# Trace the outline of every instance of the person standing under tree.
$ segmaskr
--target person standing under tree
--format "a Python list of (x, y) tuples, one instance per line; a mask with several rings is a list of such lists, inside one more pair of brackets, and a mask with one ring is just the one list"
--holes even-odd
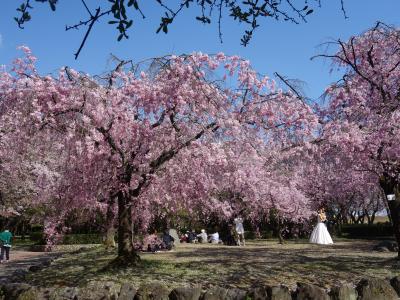
[(324, 208), (320, 208), (318, 211), (318, 221), (312, 232), (310, 239), (310, 243), (320, 244), (322, 245), (333, 244), (332, 238), (331, 237), (324, 222), (327, 220)]
[(240, 216), (234, 219), (236, 234), (237, 232), (237, 243), (240, 247), (242, 243), (242, 245), (245, 246), (244, 231), (243, 222), (243, 220)]
[[(12, 236), (11, 232), (7, 229), (6, 229), (0, 233), (0, 242), (1, 250), (0, 259), (0, 263), (7, 262), (9, 261), (9, 255), (11, 246)], [(4, 259), (5, 256), (5, 261)]]

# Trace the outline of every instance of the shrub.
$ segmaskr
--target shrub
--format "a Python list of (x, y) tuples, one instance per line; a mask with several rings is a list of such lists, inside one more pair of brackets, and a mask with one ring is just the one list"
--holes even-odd
[(95, 234), (68, 234), (64, 236), (63, 240), (63, 244), (71, 245), (74, 244), (98, 244), (102, 243), (102, 235), (97, 233)]
[(41, 245), (45, 244), (45, 240), (44, 233), (41, 231), (34, 231), (36, 232), (31, 232), (29, 236), (30, 240), (34, 242), (35, 244), (39, 244)]
[(364, 224), (348, 224), (342, 225), (342, 235), (349, 238), (353, 238), (384, 237), (393, 236), (393, 230), (392, 226), (388, 223), (379, 223), (370, 225)]

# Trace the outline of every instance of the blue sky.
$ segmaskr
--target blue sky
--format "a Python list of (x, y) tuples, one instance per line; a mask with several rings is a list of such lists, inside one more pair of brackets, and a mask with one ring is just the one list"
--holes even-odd
[[(55, 13), (51, 12), (47, 4), (33, 2), (32, 21), (27, 23), (24, 30), (19, 29), (13, 19), (17, 15), (15, 10), (22, 0), (3, 0), (0, 13), (0, 64), (9, 64), (18, 54), (15, 48), (19, 45), (28, 45), (38, 58), (38, 69), (43, 74), (54, 72), (61, 66), (68, 66), (94, 75), (101, 73), (109, 69), (110, 52), (122, 59), (142, 60), (146, 58), (174, 54), (190, 53), (197, 50), (206, 53), (224, 52), (228, 54), (236, 54), (250, 60), (254, 68), (263, 74), (271, 75), (276, 71), (290, 78), (300, 79), (307, 84), (305, 91), (308, 96), (315, 99), (321, 95), (328, 84), (339, 78), (337, 73), (330, 74), (330, 62), (322, 59), (310, 61), (310, 57), (325, 51), (323, 47), (317, 47), (327, 41), (339, 38), (345, 40), (368, 29), (379, 20), (391, 25), (400, 26), (400, 0), (344, 0), (348, 18), (344, 18), (340, 8), (340, 0), (322, 0), (322, 7), (317, 9), (308, 17), (308, 22), (298, 25), (286, 22), (277, 22), (273, 20), (264, 20), (249, 45), (245, 47), (240, 45), (240, 38), (245, 28), (230, 20), (226, 15), (223, 19), (223, 44), (219, 42), (217, 22), (206, 26), (194, 20), (198, 11), (191, 10), (179, 16), (171, 26), (167, 35), (155, 33), (162, 13), (157, 7), (154, 0), (145, 0), (142, 8), (146, 17), (143, 21), (137, 13), (132, 14), (134, 21), (129, 39), (116, 42), (117, 32), (112, 25), (108, 25), (105, 20), (95, 26), (79, 58), (75, 60), (73, 55), (77, 49), (85, 32), (85, 29), (65, 32), (65, 25), (71, 25), (87, 17), (80, 0), (61, 0)], [(86, 0), (90, 8), (95, 9), (98, 0)]]

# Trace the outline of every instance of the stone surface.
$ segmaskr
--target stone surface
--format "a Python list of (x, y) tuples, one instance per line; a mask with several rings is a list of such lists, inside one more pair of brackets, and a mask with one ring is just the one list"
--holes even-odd
[(169, 229), (169, 233), (168, 231), (169, 235), (171, 235), (174, 239), (174, 245), (176, 245), (180, 244), (180, 239), (179, 237), (176, 229)]
[(359, 296), (359, 300), (391, 300), (398, 299), (397, 293), (390, 284), (386, 281), (382, 279), (362, 279), (357, 286), (357, 291)]
[(6, 300), (37, 300), (38, 298), (38, 294), (36, 289), (28, 284), (22, 283), (11, 283), (3, 285), (0, 293), (1, 297)]
[(397, 276), (395, 277), (390, 280), (391, 287), (392, 286), (397, 293), (400, 298), (400, 276)]
[(267, 292), (268, 286), (256, 286), (249, 289), (248, 295), (250, 299), (255, 300), (261, 300), (268, 299), (268, 290)]
[(136, 294), (135, 299), (136, 300), (168, 300), (169, 298), (169, 291), (166, 287), (159, 283), (151, 283), (147, 284), (141, 285)]
[(247, 296), (247, 291), (236, 288), (229, 288), (226, 295), (226, 300), (246, 300)]
[(201, 299), (206, 300), (245, 300), (247, 297), (247, 292), (243, 290), (235, 288), (227, 289), (220, 287), (215, 287), (206, 291)]
[(165, 300), (169, 299), (174, 300), (262, 300), (315, 300), (387, 300), (398, 299), (398, 295), (395, 293), (399, 291), (400, 281), (400, 276), (390, 279), (391, 286), (388, 281), (380, 279), (365, 279), (361, 280), (357, 287), (358, 293), (352, 284), (346, 283), (340, 285), (332, 288), (328, 296), (324, 289), (311, 284), (299, 283), (295, 294), (292, 296), (288, 287), (284, 286), (256, 286), (247, 291), (235, 288), (228, 289), (220, 287), (215, 287), (208, 290), (201, 296), (202, 290), (200, 286), (190, 287), (182, 287), (176, 288), (169, 293), (168, 289), (161, 284), (157, 283), (143, 284), (137, 292), (135, 288), (131, 283), (124, 283), (121, 287), (119, 284), (107, 281), (103, 282), (89, 282), (86, 287), (79, 289), (75, 287), (55, 288), (37, 288), (24, 283), (6, 283), (0, 284), (0, 300), (101, 300)]
[(174, 300), (197, 300), (200, 298), (202, 290), (201, 287), (197, 286), (199, 287), (179, 287), (172, 290), (169, 296), (169, 299)]
[(133, 300), (135, 297), (137, 291), (133, 284), (129, 283), (124, 283), (121, 287), (120, 292), (118, 298), (118, 300)]
[(203, 295), (202, 300), (224, 300), (226, 299), (228, 290), (224, 288), (219, 287), (215, 287), (206, 291)]
[(38, 296), (37, 300), (49, 300), (51, 295), (52, 295), (55, 289), (56, 288), (37, 288), (38, 290)]
[(81, 300), (116, 300), (120, 291), (120, 285), (112, 282), (106, 282), (90, 281), (86, 287), (81, 288), (79, 294), (78, 299)]
[(292, 298), (291, 293), (288, 287), (280, 285), (281, 286), (273, 286), (268, 288), (268, 294), (269, 300), (291, 300)]
[(78, 299), (79, 291), (79, 289), (75, 287), (67, 287), (63, 288), (59, 288), (55, 289), (50, 293), (49, 300), (73, 300)]
[(339, 286), (336, 286), (332, 288), (330, 293), (331, 297), (332, 300), (357, 300), (357, 292), (355, 289), (352, 284), (346, 283)]
[(324, 289), (315, 285), (303, 283), (297, 283), (296, 299), (299, 300), (326, 300), (330, 300), (330, 298)]

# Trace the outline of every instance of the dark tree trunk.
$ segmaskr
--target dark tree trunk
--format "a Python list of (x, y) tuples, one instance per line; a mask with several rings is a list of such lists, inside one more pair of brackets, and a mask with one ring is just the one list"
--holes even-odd
[[(380, 184), (386, 195), (391, 194), (395, 194), (395, 200), (388, 201), (388, 206), (392, 223), (394, 235), (396, 239), (398, 246), (400, 245), (400, 183), (395, 179), (387, 175), (385, 175), (380, 178)], [(399, 246), (398, 257), (400, 260), (400, 248)], [(386, 196), (386, 200), (388, 200), (387, 198)]]
[(25, 221), (23, 218), (21, 226), (21, 239), (24, 240), (25, 240), (25, 233), (26, 235), (25, 230), (26, 232), (25, 225)]
[[(396, 196), (397, 200), (389, 201), (389, 208), (392, 221), (394, 235), (399, 246), (400, 244), (400, 193), (398, 192), (397, 191)], [(399, 248), (398, 255), (399, 260), (400, 258), (400, 250)]]
[(365, 210), (365, 216), (367, 217), (367, 221), (368, 225), (372, 225), (373, 224), (375, 219), (376, 211), (373, 211), (370, 216), (367, 210)]
[(393, 223), (390, 211), (389, 207), (387, 207), (386, 210), (389, 221), (391, 224)]
[(375, 220), (376, 212), (373, 212), (371, 216), (371, 224), (373, 224)]
[(119, 264), (126, 265), (134, 264), (141, 259), (133, 247), (132, 239), (133, 241), (133, 236), (131, 225), (132, 219), (131, 208), (129, 198), (123, 192), (119, 192), (118, 197), (118, 256), (117, 260)]
[(365, 214), (361, 212), (359, 212), (359, 214), (357, 218), (357, 224), (364, 224), (365, 220)]
[(349, 222), (349, 220), (346, 213), (345, 214), (345, 210), (342, 210), (341, 214), (342, 224), (348, 224)]
[(333, 225), (334, 228), (337, 235), (340, 236), (341, 236), (342, 232), (342, 228), (343, 220), (342, 211), (340, 210), (336, 216), (335, 221)]
[(357, 224), (356, 213), (354, 211), (350, 211), (349, 214), (351, 220), (353, 224)]

